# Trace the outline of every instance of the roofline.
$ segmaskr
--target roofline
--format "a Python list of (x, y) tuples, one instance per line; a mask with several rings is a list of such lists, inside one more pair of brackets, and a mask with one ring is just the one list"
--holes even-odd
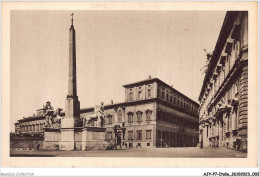
[(19, 124), (21, 122), (24, 122), (32, 120), (38, 120), (45, 119), (45, 117), (43, 116), (32, 116), (34, 117), (29, 117), (22, 119), (18, 120)]
[(156, 78), (152, 78), (150, 79), (143, 80), (141, 81), (135, 82), (128, 84), (123, 85), (123, 87), (127, 88), (132, 86), (135, 85), (146, 83), (152, 82), (160, 80), (161, 79)]
[(168, 87), (174, 92), (175, 92), (180, 95), (187, 99), (195, 104), (199, 107), (199, 103), (193, 100), (180, 92), (174, 88), (169, 85), (158, 78), (150, 78), (152, 79), (148, 79), (132, 83), (124, 85), (123, 86), (123, 87), (127, 88), (137, 85), (147, 83), (154, 82), (158, 82)]

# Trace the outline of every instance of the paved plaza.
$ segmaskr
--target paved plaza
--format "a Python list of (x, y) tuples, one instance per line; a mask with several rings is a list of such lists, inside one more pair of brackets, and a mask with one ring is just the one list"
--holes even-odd
[(192, 158), (200, 157), (209, 158), (245, 158), (248, 154), (224, 148), (206, 148), (202, 149), (195, 147), (181, 147), (179, 148), (161, 148), (139, 149), (125, 149), (111, 150), (89, 151), (48, 151), (22, 150), (10, 151), (11, 157), (56, 157), (54, 156), (61, 157), (156, 157), (161, 157)]

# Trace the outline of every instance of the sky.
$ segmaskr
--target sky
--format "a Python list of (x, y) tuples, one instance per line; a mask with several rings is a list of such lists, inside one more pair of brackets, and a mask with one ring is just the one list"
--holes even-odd
[[(124, 102), (125, 96), (123, 85), (147, 79), (149, 75), (153, 78), (159, 78), (179, 91), (197, 102), (204, 77), (200, 69), (205, 65), (206, 57), (205, 48), (209, 53), (214, 50), (226, 12), (222, 11), (74, 11), (74, 25), (76, 32), (77, 78), (77, 89), (81, 108), (90, 107), (98, 104), (102, 101), (106, 104), (110, 104), (111, 98), (114, 103)], [(14, 130), (14, 123), (23, 117), (31, 116), (49, 100), (55, 109), (59, 107), (64, 109), (66, 97), (68, 90), (69, 36), (69, 30), (71, 23), (71, 11), (17, 11), (11, 11), (11, 65), (10, 71), (11, 81), (11, 130)]]

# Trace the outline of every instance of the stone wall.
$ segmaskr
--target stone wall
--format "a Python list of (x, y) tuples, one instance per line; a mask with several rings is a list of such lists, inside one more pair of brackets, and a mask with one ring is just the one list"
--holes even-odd
[(243, 69), (240, 79), (240, 91), (239, 110), (239, 128), (240, 130), (239, 135), (241, 138), (241, 150), (243, 151), (247, 151), (247, 132), (248, 114), (248, 66), (244, 66)]
[(15, 135), (10, 137), (10, 148), (14, 150), (22, 150), (20, 149), (27, 150), (41, 150), (43, 147), (43, 137), (39, 136), (34, 136), (28, 135), (30, 136), (25, 135), (21, 136), (19, 135)]
[(60, 131), (52, 131), (49, 129), (45, 131), (45, 138), (43, 144), (43, 149), (50, 150), (59, 150), (60, 138)]
[[(79, 149), (86, 150), (105, 150), (108, 146), (108, 142), (105, 141), (105, 128), (95, 127), (84, 127), (81, 132), (78, 133), (75, 138), (76, 140), (76, 149), (81, 150)], [(81, 141), (80, 139), (81, 136)]]

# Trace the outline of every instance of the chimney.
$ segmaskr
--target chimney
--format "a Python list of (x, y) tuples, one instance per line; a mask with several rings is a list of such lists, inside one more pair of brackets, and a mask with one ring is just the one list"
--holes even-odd
[(113, 104), (113, 100), (111, 98), (111, 104)]
[(149, 74), (148, 79), (151, 79), (151, 75), (150, 76)]

